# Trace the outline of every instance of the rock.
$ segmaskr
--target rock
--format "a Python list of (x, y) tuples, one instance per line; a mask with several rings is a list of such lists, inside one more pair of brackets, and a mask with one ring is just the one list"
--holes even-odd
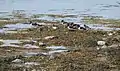
[(24, 55), (24, 57), (28, 57), (35, 56), (39, 54), (38, 52), (26, 52)]
[(113, 33), (114, 34), (116, 34), (115, 30)]
[(67, 52), (69, 50), (55, 50), (53, 51), (49, 51), (48, 53), (49, 55), (57, 53)]
[(106, 44), (106, 42), (104, 41), (97, 41), (97, 44), (100, 46), (102, 46)]
[(48, 36), (43, 39), (49, 40), (47, 39), (54, 39), (56, 37), (54, 36)]
[(20, 59), (16, 59), (11, 62), (16, 63), (22, 63), (25, 62)]
[(40, 65), (39, 63), (35, 62), (26, 62), (25, 65), (27, 67), (33, 66)]
[(54, 54), (50, 55), (49, 59), (54, 59), (56, 57), (53, 55)]
[(101, 54), (98, 54), (97, 57), (103, 57), (105, 55)]
[(20, 63), (14, 63), (16, 64), (12, 64), (13, 69), (14, 68), (19, 67), (24, 67), (24, 65)]
[(108, 33), (109, 36), (112, 36), (114, 34), (112, 33)]
[(100, 50), (99, 46), (98, 48), (97, 46), (97, 50)]
[(107, 47), (113, 48), (115, 48), (119, 47), (119, 44), (113, 44)]
[(30, 40), (32, 41), (31, 42), (36, 43), (38, 42), (34, 40)]
[(30, 39), (30, 43), (33, 44), (37, 43), (37, 41), (32, 39), (31, 37)]
[(100, 48), (108, 48), (106, 47), (108, 46), (104, 45)]
[(8, 52), (12, 52), (12, 50), (5, 50)]
[(107, 35), (102, 35), (105, 36)]
[(39, 41), (39, 46), (45, 46), (47, 44), (40, 42)]
[(119, 69), (114, 69), (114, 68), (109, 71), (119, 71)]
[(68, 34), (68, 32), (64, 32), (67, 34)]
[(46, 25), (48, 24), (44, 23), (37, 23), (37, 25), (41, 26)]
[(35, 69), (31, 70), (34, 71), (38, 71)]
[(107, 40), (107, 38), (102, 38), (102, 40)]
[(37, 56), (48, 56), (49, 54), (50, 53), (42, 52), (28, 52), (24, 54), (24, 57), (28, 57)]
[(46, 52), (41, 52), (36, 55), (38, 56), (46, 56), (50, 55)]
[(110, 69), (111, 68), (113, 68), (117, 67), (117, 65), (109, 64)]
[(27, 44), (22, 47), (26, 48), (40, 48), (38, 46), (29, 44)]
[(54, 27), (51, 27), (55, 30), (59, 27), (52, 26)]
[(67, 48), (63, 46), (50, 46), (45, 48), (49, 49), (58, 50), (65, 50)]

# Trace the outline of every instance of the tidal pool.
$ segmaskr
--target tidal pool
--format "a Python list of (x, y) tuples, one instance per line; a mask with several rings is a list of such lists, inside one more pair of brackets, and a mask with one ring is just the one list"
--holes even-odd
[(35, 28), (37, 27), (30, 24), (18, 23), (16, 24), (10, 24), (4, 25), (4, 26), (0, 28), (0, 33), (16, 33), (21, 30), (25, 30), (31, 28)]
[(14, 40), (5, 40), (1, 39), (0, 41), (2, 44), (1, 43), (0, 47), (9, 47), (7, 46), (11, 47), (15, 47), (26, 48), (30, 49), (33, 48), (39, 48), (39, 46), (34, 45), (30, 44), (27, 44), (21, 45), (25, 42), (33, 42), (30, 40), (16, 40), (18, 39)]
[(113, 25), (109, 24), (105, 25), (101, 24), (88, 24), (88, 25), (92, 30), (96, 30), (107, 31), (116, 31), (120, 30), (120, 28), (112, 27), (108, 27)]
[(18, 40), (5, 40), (1, 39), (0, 42), (4, 43), (1, 45), (0, 46), (3, 47), (9, 46), (12, 47), (20, 47), (18, 44), (22, 43)]

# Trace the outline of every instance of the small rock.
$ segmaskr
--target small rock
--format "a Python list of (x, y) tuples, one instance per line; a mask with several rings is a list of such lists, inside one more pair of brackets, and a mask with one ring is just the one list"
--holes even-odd
[(6, 50), (7, 52), (11, 52), (13, 50)]
[(35, 65), (39, 65), (39, 63), (35, 62), (27, 62), (24, 64), (30, 66)]
[(115, 30), (113, 33), (114, 34), (116, 34)]
[(100, 48), (108, 48), (106, 47), (108, 46), (104, 45)]
[(99, 46), (98, 48), (97, 46), (97, 50), (100, 50)]
[(46, 23), (36, 23), (40, 26), (47, 25)]
[(39, 46), (45, 46), (47, 44), (40, 42), (39, 41)]
[(65, 33), (68, 34), (68, 32)]
[(38, 46), (29, 44), (27, 44), (22, 47), (26, 48), (40, 48)]
[(96, 56), (100, 57), (105, 56), (103, 54), (99, 54)]
[(55, 36), (48, 36), (43, 39), (47, 39), (46, 40), (55, 38)]
[(55, 57), (52, 53), (49, 58), (50, 59), (54, 59)]
[(55, 30), (58, 28), (54, 26), (52, 28)]
[(46, 56), (50, 55), (46, 52), (41, 52), (36, 55), (38, 56)]
[(20, 63), (15, 64), (17, 63), (13, 64), (12, 65), (13, 68), (19, 67), (23, 67), (24, 65)]
[(34, 40), (30, 40), (32, 41), (31, 42), (36, 43), (38, 42)]
[(16, 59), (11, 62), (16, 63), (20, 63), (25, 62), (20, 59)]
[(107, 47), (114, 48), (116, 48), (120, 45), (118, 44), (113, 44), (110, 46)]
[(105, 36), (107, 35), (102, 35)]
[(107, 40), (107, 38), (102, 38), (102, 40)]
[(104, 41), (98, 41), (97, 44), (101, 46), (105, 45), (106, 42)]
[(63, 46), (50, 46), (45, 48), (49, 49), (58, 50), (65, 50), (67, 48)]
[(112, 36), (114, 34), (112, 33), (108, 33), (109, 36)]
[(116, 68), (118, 66), (116, 65), (109, 64), (109, 67), (114, 68)]
[(109, 71), (120, 71), (117, 69), (112, 69)]
[(39, 54), (38, 52), (26, 52), (24, 55), (24, 57), (28, 57), (35, 56)]
[(67, 52), (69, 50), (55, 50), (53, 51), (49, 51), (48, 53), (49, 55), (57, 53)]
[(35, 69), (31, 70), (34, 71), (38, 71)]

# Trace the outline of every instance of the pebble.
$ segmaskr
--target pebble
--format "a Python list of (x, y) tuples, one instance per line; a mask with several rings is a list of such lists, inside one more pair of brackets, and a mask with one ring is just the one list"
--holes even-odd
[(43, 39), (47, 39), (46, 40), (55, 38), (55, 36), (48, 36)]
[(101, 46), (105, 45), (106, 42), (104, 41), (97, 41), (97, 44)]

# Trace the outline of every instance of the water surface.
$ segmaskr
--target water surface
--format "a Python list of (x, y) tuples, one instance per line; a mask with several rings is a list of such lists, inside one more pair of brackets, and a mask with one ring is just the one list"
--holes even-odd
[(40, 14), (42, 13), (47, 14), (45, 13), (54, 14), (74, 14), (81, 15), (85, 14), (92, 15), (104, 16), (106, 18), (120, 18), (120, 13), (119, 15), (120, 9), (120, 7), (119, 0), (0, 0), (0, 11), (3, 12), (10, 12), (14, 10), (26, 10), (29, 15), (34, 13), (36, 14)]
[[(34, 26), (31, 24), (18, 23), (16, 24), (10, 24), (4, 25), (4, 26), (0, 28), (0, 33), (18, 33), (18, 31), (23, 30), (29, 29), (32, 28), (36, 28), (36, 26)], [(23, 32), (26, 33), (28, 32)]]

